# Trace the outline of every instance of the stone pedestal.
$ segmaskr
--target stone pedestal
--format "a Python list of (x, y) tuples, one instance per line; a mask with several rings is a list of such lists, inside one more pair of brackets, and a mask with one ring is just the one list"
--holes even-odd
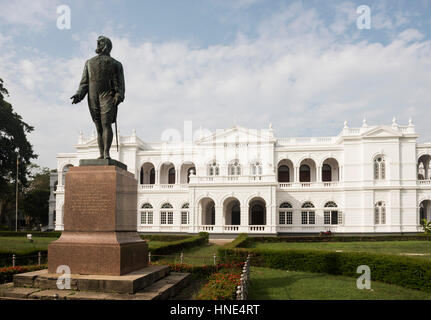
[(64, 213), (64, 230), (60, 238), (49, 245), (48, 250), (48, 273), (56, 273), (58, 267), (64, 265), (69, 267), (72, 274), (110, 275), (117, 276), (129, 273), (147, 266), (148, 260), (148, 247), (145, 241), (140, 238), (137, 232), (137, 181), (131, 173), (116, 165), (116, 161), (101, 160), (99, 165), (96, 159), (89, 162), (82, 162), (79, 167), (72, 167), (66, 174)]

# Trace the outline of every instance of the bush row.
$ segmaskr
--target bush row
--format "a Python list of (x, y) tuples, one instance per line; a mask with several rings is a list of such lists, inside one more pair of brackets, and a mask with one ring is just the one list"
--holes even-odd
[(13, 281), (13, 275), (15, 274), (34, 271), (44, 269), (48, 268), (47, 267), (46, 265), (42, 265), (38, 266), (22, 266), (10, 267), (0, 268), (0, 284), (1, 284)]
[(333, 236), (288, 236), (266, 237), (250, 237), (248, 243), (250, 244), (253, 242), (346, 242), (369, 241), (414, 241), (418, 240), (431, 241), (431, 235), (423, 234), (416, 235), (387, 235), (377, 236), (379, 235), (371, 236)]
[[(207, 278), (212, 275), (212, 274), (221, 270), (237, 268), (241, 268), (243, 265), (243, 263), (219, 263), (216, 265), (197, 265), (181, 263), (175, 263), (163, 262), (163, 265), (169, 265), (171, 272), (190, 273), (197, 276), (201, 278)], [(157, 265), (158, 262), (154, 263), (151, 263)]]
[(167, 255), (173, 253), (179, 252), (185, 249), (193, 247), (198, 246), (204, 245), (208, 243), (209, 236), (207, 232), (202, 232), (195, 236), (189, 237), (183, 240), (172, 241), (154, 248), (149, 249), (152, 255)]
[(251, 261), (251, 265), (294, 271), (301, 271), (358, 277), (357, 268), (362, 265), (368, 266), (371, 271), (371, 280), (378, 281), (398, 285), (408, 288), (416, 289), (431, 292), (431, 262), (410, 257), (402, 257), (394, 255), (387, 255), (356, 252), (341, 252), (310, 250), (298, 250), (294, 249), (282, 250), (236, 248), (222, 247), (218, 249), (223, 261), (244, 261), (249, 253), (252, 253)]
[(19, 232), (11, 231), (0, 231), (0, 237), (26, 237), (28, 233), (29, 234), (32, 234), (33, 237), (50, 237), (59, 238), (61, 235), (61, 231), (42, 232), (40, 231), (17, 231)]

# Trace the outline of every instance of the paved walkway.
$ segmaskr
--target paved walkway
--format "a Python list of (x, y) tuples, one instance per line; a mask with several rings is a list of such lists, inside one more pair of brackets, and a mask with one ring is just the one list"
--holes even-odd
[(219, 245), (223, 245), (233, 241), (233, 239), (209, 239), (209, 243)]

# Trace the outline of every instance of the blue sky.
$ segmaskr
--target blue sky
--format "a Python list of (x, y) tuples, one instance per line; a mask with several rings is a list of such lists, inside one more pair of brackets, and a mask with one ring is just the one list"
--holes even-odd
[[(278, 137), (338, 135), (346, 119), (350, 126), (360, 126), (366, 116), (370, 125), (390, 124), (394, 115), (400, 124), (406, 124), (411, 116), (422, 141), (431, 141), (431, 129), (427, 119), (431, 105), (431, 3), (425, 0), (405, 1), (308, 1), (259, 0), (108, 1), (0, 0), (0, 75), (10, 93), (9, 100), (26, 121), (36, 128), (30, 139), (39, 155), (38, 164), (55, 168), (55, 155), (60, 152), (73, 152), (79, 130), (90, 136), (93, 129), (85, 102), (72, 107), (68, 99), (76, 91), (85, 60), (93, 56), (97, 36), (103, 34), (111, 38), (114, 44), (112, 55), (124, 64), (126, 82), (126, 98), (119, 115), (121, 135), (129, 135), (134, 128), (144, 141), (158, 141), (164, 129), (174, 128), (182, 131), (184, 121), (193, 120), (193, 130), (203, 127), (212, 130), (231, 127), (236, 124), (252, 128), (267, 128), (271, 122)], [(356, 7), (367, 4), (371, 9), (371, 30), (358, 30)], [(64, 4), (71, 8), (71, 30), (57, 29), (57, 7)]]

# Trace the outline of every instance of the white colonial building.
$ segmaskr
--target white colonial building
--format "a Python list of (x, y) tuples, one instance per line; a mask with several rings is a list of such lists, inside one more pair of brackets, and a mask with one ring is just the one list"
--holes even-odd
[[(390, 126), (367, 126), (365, 119), (361, 128), (349, 128), (346, 123), (337, 137), (276, 138), (272, 129), (254, 130), (236, 126), (230, 129), (211, 132), (199, 130), (193, 138), (180, 140), (173, 130), (167, 135), (171, 137), (169, 142), (148, 143), (137, 137), (135, 131), (129, 136), (120, 136), (118, 153), (115, 138), (111, 153), (112, 157), (126, 164), (138, 181), (137, 223), (139, 232), (196, 233), (202, 231), (219, 234), (235, 234), (244, 232), (252, 234), (313, 233), (330, 230), (337, 233), (393, 233), (422, 231), (420, 224), (422, 218), (431, 219), (431, 144), (419, 144), (411, 119), (407, 126), (397, 125), (395, 118)], [(50, 218), (50, 223), (57, 230), (63, 230), (64, 175), (70, 166), (78, 165), (80, 159), (98, 158), (97, 142), (95, 137), (85, 138), (81, 134), (74, 154), (59, 153), (57, 157), (58, 179), (55, 195), (55, 210)]]

